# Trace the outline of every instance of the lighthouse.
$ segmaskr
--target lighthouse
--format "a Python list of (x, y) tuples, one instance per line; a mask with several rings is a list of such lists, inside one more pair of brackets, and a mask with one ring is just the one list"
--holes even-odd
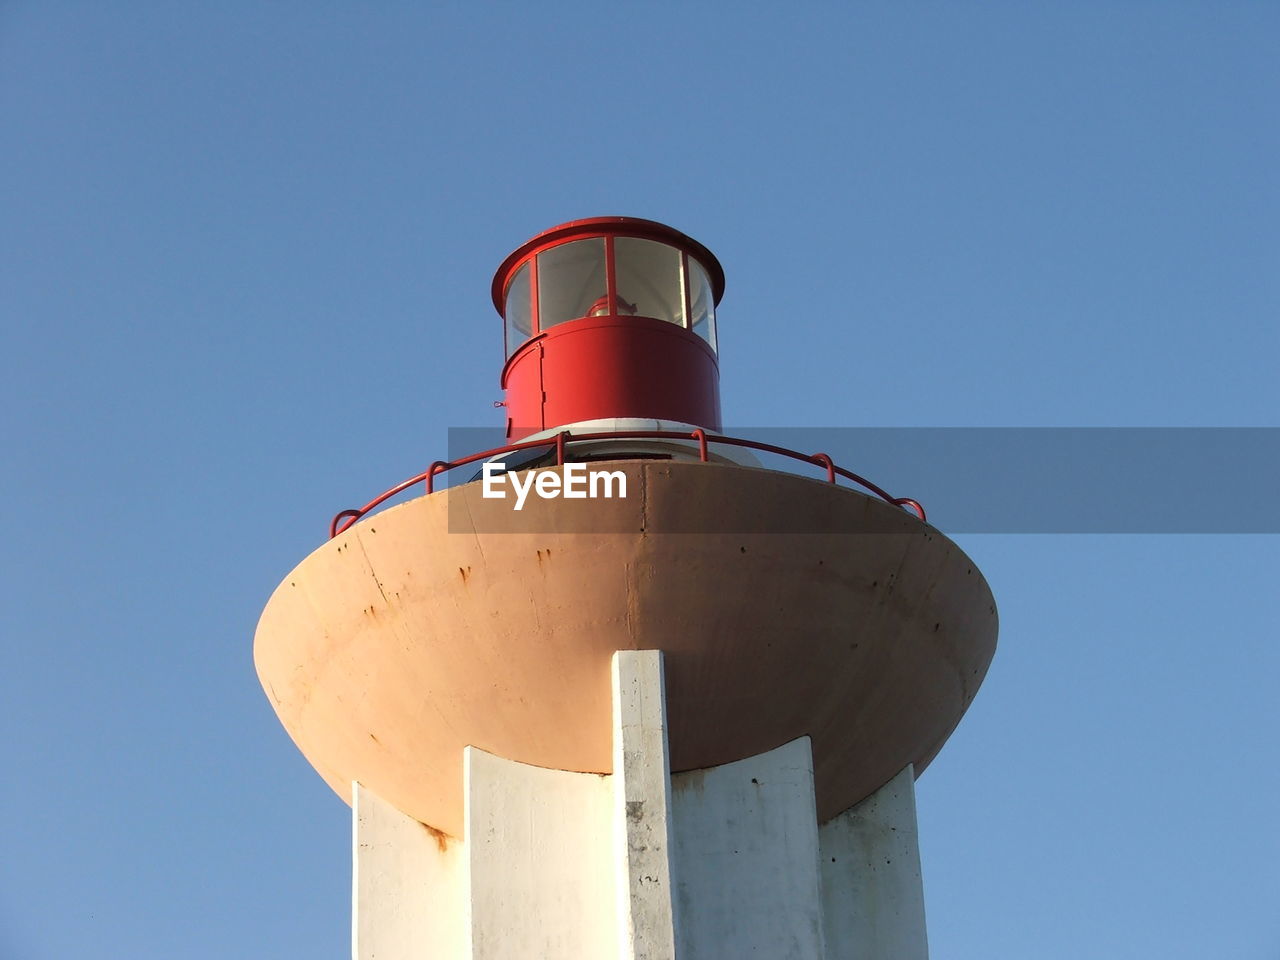
[(262, 614), (253, 644), (257, 673), (280, 722), (325, 782), (353, 809), (352, 955), (359, 960), (450, 958), (914, 960), (928, 956), (913, 784), (944, 744), (974, 697), (994, 653), (998, 619), (991, 591), (972, 559), (928, 522), (921, 504), (889, 493), (822, 452), (793, 450), (734, 435), (721, 424), (718, 310), (726, 275), (712, 252), (689, 236), (655, 221), (610, 216), (564, 223), (526, 241), (498, 266), (491, 294), (502, 323), (504, 445), (441, 461), (332, 520), (328, 538), (280, 582)]

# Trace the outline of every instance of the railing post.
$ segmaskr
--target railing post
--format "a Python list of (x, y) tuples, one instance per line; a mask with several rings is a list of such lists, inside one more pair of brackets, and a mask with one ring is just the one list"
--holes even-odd
[(817, 453), (812, 456), (812, 460), (817, 463), (826, 466), (828, 483), (836, 484), (836, 478), (835, 467), (832, 458), (828, 455), (824, 453)]
[[(335, 515), (330, 524), (330, 539), (336, 537), (340, 532), (344, 532), (361, 517), (362, 511), (355, 509), (349, 509), (341, 511)], [(350, 518), (350, 522), (346, 524), (339, 530), (338, 525), (342, 520)]]
[(922, 522), (927, 522), (925, 508), (917, 501), (911, 498), (897, 498), (892, 501), (896, 505), (905, 507), (910, 506)]
[(705, 463), (708, 462), (708, 449), (706, 433), (703, 429), (699, 428), (694, 430), (692, 434), (693, 438), (697, 440), (699, 444), (700, 461)]
[(435, 461), (430, 466), (425, 477), (425, 483), (426, 493), (429, 495), (434, 492), (433, 487), (433, 483), (434, 477), (438, 472), (442, 472), (451, 466), (450, 462), (440, 461)]
[(568, 435), (568, 431), (561, 431), (556, 436), (556, 444), (557, 466), (563, 466), (565, 462), (565, 439)]

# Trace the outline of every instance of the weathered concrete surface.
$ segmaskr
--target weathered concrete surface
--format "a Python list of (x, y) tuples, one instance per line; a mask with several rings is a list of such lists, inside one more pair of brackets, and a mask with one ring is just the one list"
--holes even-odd
[(909, 766), (874, 794), (819, 828), (824, 914), (828, 948), (826, 960), (927, 960), (928, 954), (913, 775)]
[(470, 868), (471, 954), (473, 960), (510, 960), (517, 957), (553, 957), (565, 960), (596, 960), (613, 955), (617, 948), (612, 831), (613, 797), (608, 777), (543, 769), (495, 757), (474, 748), (466, 749), (467, 852)]
[(673, 770), (711, 767), (755, 755), (804, 735), (812, 739), (819, 817), (826, 820), (867, 796), (910, 763), (919, 772), (938, 751), (975, 694), (995, 649), (996, 617), (991, 593), (972, 561), (941, 534), (877, 499), (794, 475), (727, 465), (654, 461), (610, 463), (628, 474), (627, 500), (534, 500), (514, 514), (508, 501), (480, 499), (480, 484), (466, 485), (390, 508), (320, 547), (286, 578), (267, 604), (254, 641), (258, 675), (283, 724), (308, 759), (343, 798), (356, 779), (408, 815), (454, 836), (463, 834), (462, 749), (470, 743), (493, 754), (548, 768), (601, 773), (612, 771), (610, 659), (615, 650), (663, 649), (666, 657), (668, 739)]
[(352, 960), (410, 960), (416, 958), (469, 956), (467, 865), (461, 844), (432, 832), (357, 783), (352, 785), (353, 834), (352, 932)]
[(358, 960), (415, 960), (438, 957), (496, 960), (518, 957), (553, 957), (557, 960), (719, 960), (729, 956), (815, 960), (927, 960), (911, 768), (906, 768), (873, 795), (823, 826), (817, 824), (810, 744), (807, 737), (728, 765), (670, 775), (663, 732), (663, 657), (656, 651), (619, 651), (613, 659), (615, 776), (541, 769), (467, 748), (465, 754), (466, 840), (451, 839), (402, 814), (359, 784), (353, 785), (353, 959)]
[(811, 755), (809, 738), (801, 738), (772, 751), (713, 769), (685, 772), (672, 777), (674, 841), (673, 869), (677, 878), (680, 960), (719, 960), (731, 957), (786, 958), (790, 960), (824, 960), (824, 940)]
[(668, 828), (670, 789), (665, 736), (661, 653), (655, 651), (620, 651), (613, 659), (615, 777), (549, 770), (499, 758), (473, 748), (466, 749), (466, 840), (452, 839), (404, 815), (359, 784), (353, 784), (353, 959), (358, 960), (407, 960), (431, 957), (469, 958), (554, 957), (563, 960), (617, 957), (621, 960), (675, 960)]
[(612, 659), (613, 718), (613, 816), (618, 935), (619, 960), (674, 960), (676, 953), (671, 857), (671, 787), (666, 729), (662, 654), (658, 651), (618, 651)]

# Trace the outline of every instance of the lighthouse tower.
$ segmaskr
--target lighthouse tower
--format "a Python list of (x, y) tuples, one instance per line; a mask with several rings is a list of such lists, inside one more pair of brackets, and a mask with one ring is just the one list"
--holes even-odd
[(333, 521), (330, 539), (292, 570), (271, 596), (255, 634), (256, 671), (281, 723), (320, 775), (353, 809), (353, 957), (365, 960), (435, 958), (916, 960), (927, 955), (913, 785), (970, 705), (994, 653), (998, 619), (990, 590), (971, 559), (929, 524), (915, 501), (895, 498), (820, 453), (789, 450), (727, 435), (720, 424), (717, 307), (726, 285), (720, 263), (702, 244), (658, 222), (599, 217), (556, 226), (521, 245), (498, 268), (492, 295), (504, 325), (505, 446), (442, 462)]

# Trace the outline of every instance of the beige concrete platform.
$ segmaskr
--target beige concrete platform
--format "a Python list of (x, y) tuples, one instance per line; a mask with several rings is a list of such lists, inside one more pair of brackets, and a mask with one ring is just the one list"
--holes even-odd
[(718, 765), (768, 751), (803, 735), (812, 739), (819, 821), (826, 821), (866, 797), (909, 764), (922, 771), (947, 739), (975, 694), (994, 653), (998, 619), (990, 589), (967, 555), (940, 533), (881, 501), (816, 480), (746, 467), (667, 461), (610, 463), (628, 474), (626, 500), (529, 500), (519, 514), (508, 500), (485, 500), (477, 482), (413, 500), (372, 516), (310, 554), (276, 589), (257, 627), (254, 656), (262, 685), (288, 733), (332, 788), (349, 803), (350, 783), (357, 780), (405, 813), (449, 835), (462, 833), (462, 755), (466, 745), (524, 763), (579, 772), (611, 772), (610, 657), (616, 649), (660, 649), (666, 656), (670, 757), (674, 772)]

